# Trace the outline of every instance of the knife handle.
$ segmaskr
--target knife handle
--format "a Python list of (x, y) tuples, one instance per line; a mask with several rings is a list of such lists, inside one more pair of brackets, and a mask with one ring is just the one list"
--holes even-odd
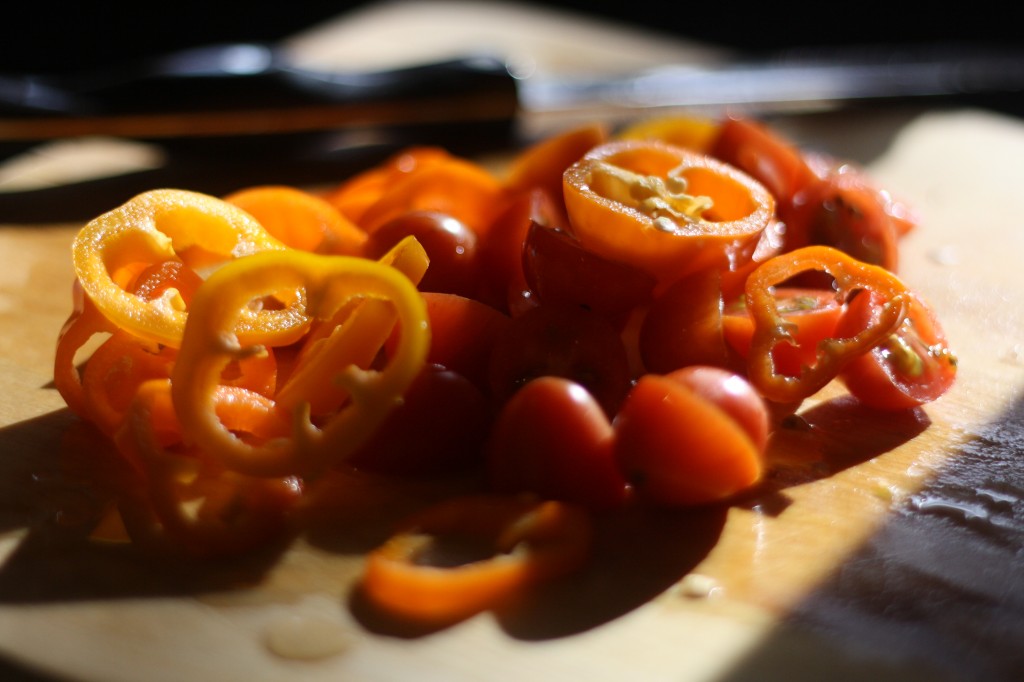
[[(51, 81), (35, 76), (20, 89), (16, 80), (5, 78), (6, 88), (0, 88), (0, 143), (25, 143), (88, 135), (107, 135), (150, 141), (238, 138), (372, 128), (511, 121), (517, 112), (517, 84), (499, 60), (473, 57), (385, 71), (344, 73), (322, 72), (295, 67), (269, 53), (267, 60), (247, 69), (230, 60), (244, 45), (209, 47), (205, 56), (192, 50), (147, 66), (87, 74)], [(27, 93), (46, 91), (46, 102), (33, 101)]]

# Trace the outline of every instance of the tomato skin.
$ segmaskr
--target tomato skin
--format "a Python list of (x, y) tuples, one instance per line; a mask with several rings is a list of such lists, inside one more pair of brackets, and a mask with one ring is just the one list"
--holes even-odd
[(437, 365), (427, 364), (405, 393), (403, 402), (395, 408), (369, 441), (352, 455), (348, 462), (359, 469), (397, 476), (414, 477), (445, 474), (475, 468), (481, 464), (481, 450), (491, 423), (491, 413), (486, 398), (471, 382), (457, 373)]
[[(836, 328), (844, 309), (832, 290), (796, 287), (777, 287), (775, 291), (777, 306), (784, 321), (794, 325), (792, 332), (797, 345), (781, 344), (774, 349), (773, 354), (777, 371), (788, 376), (798, 376), (802, 366), (811, 366), (816, 362), (818, 342), (836, 336)], [(724, 338), (729, 346), (743, 359), (749, 356), (754, 327), (754, 321), (740, 299), (737, 303), (725, 307), (722, 321)]]
[(635, 267), (601, 257), (588, 251), (568, 232), (549, 228), (533, 222), (527, 233), (523, 250), (523, 268), (527, 285), (542, 303), (574, 304), (594, 311), (616, 322), (621, 321), (635, 307), (646, 304), (651, 298), (656, 282), (652, 276)]
[(506, 403), (498, 416), (486, 447), (487, 479), (493, 490), (505, 492), (532, 492), (544, 498), (572, 502), (593, 510), (611, 509), (622, 505), (626, 498), (626, 484), (612, 457), (612, 427), (602, 408), (582, 386), (567, 379), (548, 376), (530, 381)]
[(726, 366), (730, 360), (722, 333), (722, 305), (721, 278), (716, 270), (706, 270), (682, 278), (658, 296), (651, 305), (640, 328), (639, 347), (644, 366), (650, 372), (663, 374), (688, 365), (707, 365)]
[(717, 136), (711, 145), (709, 152), (712, 156), (738, 168), (762, 183), (776, 199), (781, 215), (800, 192), (816, 183), (818, 178), (799, 149), (761, 123), (742, 118), (727, 118), (720, 125)]
[(657, 506), (677, 507), (708, 504), (726, 500), (752, 487), (760, 481), (764, 472), (763, 451), (748, 434), (747, 429), (722, 408), (681, 381), (668, 376), (649, 374), (641, 377), (630, 392), (613, 423), (615, 460), (638, 498)]
[(370, 234), (364, 246), (364, 256), (374, 259), (381, 258), (405, 237), (413, 235), (422, 245), (429, 259), (429, 265), (418, 286), (421, 291), (444, 292), (470, 296), (474, 294), (477, 288), (479, 264), (476, 234), (462, 222), (452, 216), (434, 211), (412, 211), (400, 215), (385, 223)]
[(593, 312), (577, 306), (548, 304), (535, 307), (513, 318), (504, 335), (495, 342), (489, 365), (489, 382), (492, 397), (500, 404), (532, 380), (544, 376), (559, 376), (580, 383), (596, 398), (608, 415), (614, 414), (630, 385), (631, 373), (628, 357), (622, 338), (617, 330), (608, 320)]
[(834, 247), (864, 262), (881, 266), (895, 273), (898, 263), (897, 229), (894, 221), (886, 211), (885, 197), (857, 173), (833, 172), (807, 189), (787, 223), (790, 233), (788, 247), (793, 248), (810, 244), (821, 244)]
[(500, 210), (485, 234), (480, 238), (480, 279), (477, 298), (505, 312), (510, 310), (509, 302), (529, 289), (523, 269), (523, 252), (526, 236), (532, 224), (539, 224), (551, 227), (560, 227), (566, 222), (559, 201), (545, 190), (535, 188), (525, 192), (514, 194)]
[(767, 446), (770, 427), (770, 421), (767, 406), (751, 383), (739, 374), (719, 367), (694, 365), (668, 373), (667, 377), (684, 385), (719, 407), (741, 425), (759, 451), (764, 451)]
[[(924, 299), (911, 293), (911, 305), (907, 318), (889, 339), (868, 352), (853, 359), (842, 371), (839, 378), (851, 393), (862, 403), (873, 408), (885, 410), (901, 410), (913, 408), (936, 399), (945, 393), (956, 380), (957, 362), (933, 309)], [(837, 328), (837, 335), (851, 335), (867, 326), (878, 312), (877, 295), (862, 292), (851, 301)]]
[[(441, 365), (466, 377), (484, 392), (488, 392), (488, 369), (492, 348), (506, 332), (512, 321), (507, 315), (477, 300), (443, 292), (424, 292), (422, 296), (427, 305), (427, 311), (431, 329), (431, 344), (427, 358), (428, 362)], [(396, 344), (397, 336), (389, 341)]]

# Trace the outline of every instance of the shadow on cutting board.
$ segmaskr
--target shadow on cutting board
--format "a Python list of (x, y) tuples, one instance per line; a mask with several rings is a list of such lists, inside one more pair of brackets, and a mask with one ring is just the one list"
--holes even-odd
[(1007, 682), (1024, 679), (1024, 494), (1024, 400), (1023, 396), (954, 451), (944, 468), (927, 485), (893, 510), (884, 526), (848, 557), (821, 586), (803, 600), (771, 637), (761, 642), (722, 682), (789, 680), (795, 679), (972, 681)]
[[(0, 530), (15, 534), (17, 541), (7, 543), (0, 573), (0, 603), (18, 604), (201, 594), (255, 586), (277, 565), (290, 539), (235, 558), (207, 559), (145, 552), (129, 543), (99, 542), (89, 537), (124, 485), (125, 466), (98, 433), (63, 410), (0, 429), (0, 500)], [(497, 620), (510, 637), (530, 642), (571, 636), (617, 619), (663, 593), (692, 571), (718, 543), (730, 505), (720, 504), (697, 510), (655, 510), (636, 505), (598, 518), (594, 558), (581, 573), (495, 611)], [(785, 489), (837, 474), (908, 441), (929, 425), (919, 410), (893, 416), (880, 428), (877, 415), (843, 395), (809, 409), (780, 433), (778, 452), (769, 452), (772, 473), (760, 489), (732, 503), (777, 515), (789, 505)], [(339, 556), (358, 556), (386, 540), (391, 521), (457, 489), (376, 478), (340, 484), (345, 495), (325, 494), (326, 502), (313, 501), (314, 513), (303, 516), (305, 524), (297, 529), (316, 550)], [(372, 632), (410, 638), (428, 633), (381, 620), (368, 609), (355, 589), (348, 605), (356, 619)]]

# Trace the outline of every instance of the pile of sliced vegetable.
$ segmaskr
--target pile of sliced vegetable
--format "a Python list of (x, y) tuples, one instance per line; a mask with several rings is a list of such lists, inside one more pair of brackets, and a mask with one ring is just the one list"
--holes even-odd
[[(956, 364), (932, 308), (896, 276), (898, 241), (917, 224), (910, 211), (850, 164), (803, 152), (760, 123), (747, 120), (667, 119), (642, 123), (613, 135), (598, 125), (559, 134), (519, 153), (501, 174), (435, 147), (412, 148), (324, 192), (281, 186), (251, 187), (222, 198), (169, 188), (147, 192), (84, 225), (74, 242), (74, 310), (58, 337), (54, 382), (71, 410), (107, 436), (132, 470), (137, 484), (119, 511), (133, 542), (170, 546), (204, 556), (246, 551), (293, 531), (301, 505), (331, 473), (352, 468), (398, 478), (457, 475), (479, 480), (478, 492), (423, 509), (367, 559), (363, 589), (370, 602), (399, 617), (440, 624), (469, 616), (533, 585), (575, 572), (587, 561), (594, 517), (632, 505), (685, 506), (721, 503), (755, 488), (765, 478), (765, 449), (779, 421), (835, 379), (865, 405), (881, 410), (907, 410), (940, 397), (955, 380)], [(475, 547), (473, 558), (445, 566), (429, 559), (432, 544), (453, 536)]]

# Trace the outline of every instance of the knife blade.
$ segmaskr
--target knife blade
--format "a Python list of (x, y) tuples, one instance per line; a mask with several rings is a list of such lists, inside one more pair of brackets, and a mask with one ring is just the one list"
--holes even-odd
[(123, 138), (158, 144), (166, 154), (163, 165), (136, 172), (43, 188), (0, 189), (0, 220), (22, 222), (77, 219), (109, 208), (114, 202), (153, 186), (182, 186), (219, 194), (247, 185), (278, 182), (308, 184), (339, 179), (409, 144), (436, 144), (467, 155), (520, 145), (529, 134), (522, 122), (540, 118), (550, 121), (603, 120), (613, 123), (648, 115), (685, 111), (714, 116), (729, 112), (759, 115), (813, 111), (862, 103), (922, 99), (964, 101), (979, 97), (1017, 108), (1024, 92), (1024, 51), (1002, 47), (988, 49), (935, 47), (792, 51), (756, 60), (707, 65), (672, 65), (614, 77), (561, 77), (519, 74), (502, 59), (486, 55), (376, 72), (320, 71), (296, 66), (276, 47), (259, 44), (229, 44), (197, 48), (114, 69), (59, 76), (0, 76), (0, 155), (8, 157), (52, 141), (95, 136)]

